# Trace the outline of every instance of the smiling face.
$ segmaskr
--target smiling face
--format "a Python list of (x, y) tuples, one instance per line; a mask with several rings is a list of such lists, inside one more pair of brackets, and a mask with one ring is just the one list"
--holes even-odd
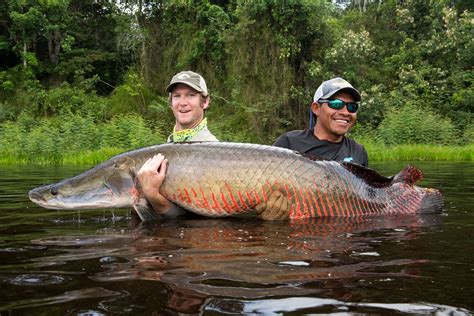
[[(346, 106), (339, 110), (331, 109), (327, 103), (318, 104), (315, 101), (312, 105), (312, 111), (317, 115), (317, 119), (314, 131), (316, 137), (321, 140), (327, 140), (333, 142), (337, 142), (341, 141), (343, 137), (355, 123), (357, 118), (357, 114), (348, 112)], [(337, 99), (346, 102), (355, 102), (354, 97), (349, 93), (345, 91), (340, 91), (331, 97), (331, 99)]]
[(204, 117), (204, 111), (209, 105), (209, 97), (204, 97), (197, 91), (185, 84), (179, 83), (173, 89), (170, 94), (170, 101), (173, 113), (176, 120), (176, 130), (178, 131), (195, 127), (201, 122)]

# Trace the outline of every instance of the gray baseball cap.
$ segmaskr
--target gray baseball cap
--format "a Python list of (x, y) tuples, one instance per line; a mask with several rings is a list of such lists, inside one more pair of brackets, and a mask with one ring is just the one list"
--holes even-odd
[(185, 84), (199, 92), (204, 96), (208, 95), (207, 85), (203, 77), (199, 74), (192, 71), (182, 71), (173, 76), (169, 84), (166, 89), (167, 92), (171, 92), (172, 89), (176, 84), (181, 83)]
[(355, 101), (360, 101), (361, 97), (360, 93), (348, 82), (340, 77), (338, 77), (325, 81), (318, 87), (314, 95), (313, 102), (317, 102), (321, 99), (328, 99), (335, 94), (340, 91), (346, 91), (352, 94)]

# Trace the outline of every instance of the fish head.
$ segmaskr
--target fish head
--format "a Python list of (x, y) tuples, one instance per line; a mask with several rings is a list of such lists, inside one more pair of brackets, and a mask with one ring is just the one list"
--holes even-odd
[(51, 209), (84, 209), (107, 208), (118, 208), (131, 206), (138, 195), (135, 186), (135, 170), (136, 164), (134, 160), (125, 156), (117, 156), (83, 173), (71, 178), (63, 180), (57, 183), (42, 186), (32, 189), (29, 193), (30, 200), (40, 206)]

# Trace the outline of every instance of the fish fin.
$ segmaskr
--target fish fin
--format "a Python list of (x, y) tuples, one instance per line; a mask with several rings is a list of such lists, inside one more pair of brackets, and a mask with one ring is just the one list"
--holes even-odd
[(389, 187), (392, 183), (393, 177), (386, 177), (380, 174), (376, 171), (358, 164), (349, 162), (341, 162), (342, 166), (344, 167), (353, 174), (359, 178), (364, 180), (370, 185), (376, 187)]
[(283, 220), (289, 218), (290, 213), (288, 200), (285, 194), (277, 190), (271, 193), (267, 201), (256, 205), (255, 210), (259, 219), (266, 220)]
[(153, 221), (157, 221), (159, 218), (159, 216), (148, 203), (147, 200), (142, 198), (137, 201), (139, 202), (134, 203), (133, 207), (136, 213), (142, 221), (146, 222)]
[(131, 176), (133, 180), (133, 185), (134, 199), (133, 208), (136, 214), (140, 219), (141, 221), (145, 222), (158, 221), (159, 217), (158, 213), (154, 210), (142, 193), (141, 186), (140, 182), (136, 176), (135, 172), (131, 172)]
[(307, 154), (308, 153), (302, 153), (298, 151), (294, 151), (295, 153), (300, 155), (308, 159), (315, 161), (332, 161), (329, 159), (327, 159), (319, 156)]
[(393, 178), (393, 183), (402, 182), (400, 183), (405, 183), (411, 185), (415, 184), (417, 181), (421, 181), (424, 177), (423, 173), (419, 169), (414, 166), (410, 165), (408, 165), (395, 176)]

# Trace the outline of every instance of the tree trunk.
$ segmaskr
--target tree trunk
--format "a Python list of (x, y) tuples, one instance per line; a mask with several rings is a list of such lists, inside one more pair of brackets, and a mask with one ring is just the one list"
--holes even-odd
[(48, 48), (50, 61), (54, 64), (58, 64), (59, 58), (59, 51), (60, 53), (62, 35), (60, 31), (56, 30), (49, 36), (48, 41)]
[(27, 48), (26, 41), (24, 41), (23, 46), (23, 67), (26, 68), (27, 66), (26, 53), (27, 55)]

